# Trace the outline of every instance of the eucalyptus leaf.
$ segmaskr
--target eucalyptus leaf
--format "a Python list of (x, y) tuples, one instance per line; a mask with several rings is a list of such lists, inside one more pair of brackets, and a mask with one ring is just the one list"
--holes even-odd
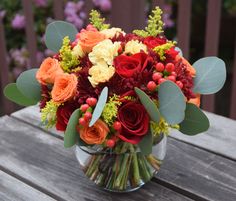
[(33, 69), (32, 69), (25, 71), (22, 73), (20, 75), (17, 79), (16, 83), (17, 87), (24, 96), (28, 98), (36, 101), (37, 102), (41, 100), (41, 87), (37, 80), (36, 79), (36, 73), (38, 70), (39, 69), (35, 68)]
[(140, 88), (135, 87), (135, 91), (139, 98), (141, 102), (147, 111), (150, 116), (152, 120), (153, 121), (158, 123), (160, 120), (160, 113), (156, 105), (155, 104), (146, 93), (139, 89)]
[(200, 59), (193, 64), (193, 66), (196, 70), (196, 75), (194, 79), (194, 89), (193, 89), (195, 93), (206, 94), (212, 94), (218, 92), (223, 86), (225, 82), (226, 78), (226, 69), (224, 61), (216, 57), (206, 57), (201, 59)]
[(89, 127), (90, 127), (98, 120), (101, 115), (107, 101), (108, 93), (108, 88), (106, 87), (104, 87), (100, 95), (97, 103), (92, 115), (91, 122), (90, 120)]
[(187, 135), (195, 135), (205, 131), (208, 130), (209, 126), (209, 121), (206, 115), (202, 112), (200, 108), (199, 108), (195, 105), (191, 103), (187, 103), (185, 114), (185, 118), (183, 122), (180, 123), (180, 132)]
[(76, 127), (78, 123), (78, 121), (81, 115), (81, 113), (80, 109), (76, 109), (72, 114), (67, 125), (67, 126), (64, 137), (64, 147), (67, 148), (71, 147), (75, 144), (76, 144), (79, 138), (79, 134), (76, 128)]
[(68, 36), (70, 40), (70, 41), (74, 41), (77, 33), (79, 33), (78, 32), (76, 28), (73, 24), (67, 22), (61, 21), (54, 21), (47, 26), (45, 34), (45, 41), (47, 48), (55, 52), (58, 52), (60, 49), (62, 45), (63, 38), (66, 36)]
[(182, 92), (177, 85), (173, 82), (169, 81), (164, 81), (166, 82), (161, 83), (159, 87), (159, 91), (158, 95), (159, 101), (159, 110), (161, 114), (169, 124), (174, 125), (172, 124), (177, 124), (183, 121), (185, 114), (186, 103), (185, 98)]
[(37, 104), (37, 101), (30, 99), (24, 96), (19, 90), (16, 85), (16, 83), (11, 83), (7, 85), (4, 89), (4, 94), (7, 98), (13, 102), (14, 102), (19, 105), (24, 106), (28, 106)]
[(175, 50), (178, 51), (180, 56), (183, 57), (183, 55), (182, 51), (179, 47), (175, 47)]
[(153, 136), (151, 131), (149, 130), (148, 132), (139, 143), (138, 145), (142, 153), (142, 154), (147, 155), (151, 154), (152, 152), (153, 140)]

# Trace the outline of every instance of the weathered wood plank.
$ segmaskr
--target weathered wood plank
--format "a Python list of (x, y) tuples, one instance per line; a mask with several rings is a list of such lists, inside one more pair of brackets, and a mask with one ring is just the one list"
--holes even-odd
[[(173, 130), (170, 136), (182, 141), (186, 142), (211, 151), (216, 153), (236, 160), (236, 154), (235, 150), (236, 144), (236, 137), (235, 133), (236, 129), (236, 121), (231, 119), (227, 118), (207, 112), (206, 113), (210, 121), (211, 127), (207, 132), (194, 136), (187, 136), (177, 131)], [(38, 127), (40, 126), (40, 115), (39, 110), (37, 106), (32, 106), (16, 112), (12, 114), (12, 116), (34, 125)], [(63, 136), (63, 134), (58, 132), (54, 129), (48, 130), (58, 136)]]
[(58, 196), (65, 200), (98, 201), (98, 196), (100, 201), (114, 200), (121, 201), (143, 200), (143, 198), (148, 201), (160, 200), (161, 201), (167, 201), (171, 200), (180, 201), (190, 200), (190, 199), (158, 184), (154, 182), (150, 182), (137, 192), (128, 194), (113, 194), (102, 190), (94, 186), (82, 173), (74, 155), (73, 150), (69, 149), (64, 149), (62, 140), (56, 138), (50, 135), (46, 134), (40, 130), (23, 123), (15, 119), (5, 116), (0, 119), (0, 163), (2, 167), (26, 179)]
[(39, 191), (11, 176), (2, 171), (0, 171), (0, 200), (9, 201), (27, 201), (31, 200), (38, 201), (50, 201), (54, 200), (54, 199)]

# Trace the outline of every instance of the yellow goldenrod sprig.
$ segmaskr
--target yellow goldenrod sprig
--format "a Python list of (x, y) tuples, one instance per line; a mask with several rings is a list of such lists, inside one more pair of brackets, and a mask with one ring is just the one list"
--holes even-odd
[(168, 41), (168, 42), (162, 45), (157, 46), (153, 49), (159, 56), (161, 61), (164, 61), (166, 59), (165, 54), (165, 52), (177, 44), (176, 43), (175, 41)]
[(148, 24), (146, 28), (145, 26), (145, 30), (135, 30), (132, 32), (139, 36), (143, 37), (152, 36), (156, 36), (164, 32), (163, 28), (164, 24), (161, 18), (162, 13), (163, 13), (161, 9), (158, 7), (156, 7), (152, 12), (152, 13), (153, 14), (149, 15)]
[(68, 73), (72, 71), (73, 69), (78, 67), (79, 63), (80, 63), (78, 59), (72, 52), (70, 44), (70, 40), (68, 36), (65, 36), (63, 40), (63, 44), (59, 52), (60, 52), (60, 56), (61, 60), (60, 62), (61, 68), (65, 71), (63, 72), (68, 72)]
[(108, 29), (110, 26), (110, 24), (105, 24), (104, 21), (105, 23), (105, 18), (102, 18), (100, 13), (96, 10), (91, 10), (90, 14), (90, 18), (89, 19), (91, 24), (99, 30), (101, 30)]

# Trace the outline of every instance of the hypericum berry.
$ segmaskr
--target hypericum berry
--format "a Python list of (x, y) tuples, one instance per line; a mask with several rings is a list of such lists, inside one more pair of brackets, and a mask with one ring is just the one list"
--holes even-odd
[(153, 81), (149, 81), (147, 85), (148, 90), (153, 91), (155, 90), (157, 86), (155, 82)]
[(173, 63), (167, 63), (165, 67), (165, 70), (170, 73), (174, 71), (175, 69), (175, 67)]
[(152, 79), (157, 82), (161, 77), (162, 79), (162, 74), (161, 74), (157, 72), (156, 72), (152, 75)]
[(168, 80), (175, 82), (176, 81), (176, 77), (172, 75), (171, 75), (167, 77), (167, 81)]
[(97, 101), (97, 99), (92, 97), (93, 98), (87, 98), (86, 103), (90, 106), (92, 107), (96, 105)]
[(84, 116), (83, 116), (86, 121), (90, 120), (92, 116), (93, 115), (89, 112), (85, 112)]
[(121, 129), (121, 123), (119, 121), (115, 121), (113, 124), (113, 128), (118, 131)]
[(176, 83), (179, 87), (181, 90), (183, 87), (183, 83), (180, 81), (176, 81)]
[(166, 79), (164, 78), (162, 78), (158, 80), (158, 84), (160, 84), (166, 81)]
[(156, 70), (160, 72), (164, 71), (165, 67), (164, 64), (159, 62), (159, 64), (158, 62), (155, 66)]
[(107, 147), (112, 148), (115, 146), (115, 140), (111, 139), (108, 139), (106, 142)]
[(171, 75), (175, 76), (176, 77), (177, 77), (177, 73), (173, 71), (172, 73), (171, 71)]
[(82, 112), (86, 112), (89, 107), (89, 105), (88, 104), (85, 104), (81, 105), (80, 109)]
[(85, 118), (81, 117), (79, 120), (79, 124), (83, 126), (86, 126), (87, 124), (87, 120), (86, 122)]

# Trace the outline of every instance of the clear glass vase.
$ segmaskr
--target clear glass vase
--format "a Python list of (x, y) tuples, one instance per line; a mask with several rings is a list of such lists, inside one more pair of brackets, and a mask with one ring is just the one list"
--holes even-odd
[(96, 184), (106, 190), (114, 192), (130, 192), (138, 189), (150, 180), (159, 170), (166, 153), (166, 143), (167, 139), (164, 135), (159, 142), (153, 146), (152, 150), (152, 154), (147, 156), (143, 155), (137, 147), (127, 143), (123, 143), (127, 147), (124, 152), (120, 151), (118, 152), (111, 149), (105, 150), (98, 146), (89, 147), (81, 146), (76, 145), (75, 152), (76, 156), (81, 168), (86, 176)]

